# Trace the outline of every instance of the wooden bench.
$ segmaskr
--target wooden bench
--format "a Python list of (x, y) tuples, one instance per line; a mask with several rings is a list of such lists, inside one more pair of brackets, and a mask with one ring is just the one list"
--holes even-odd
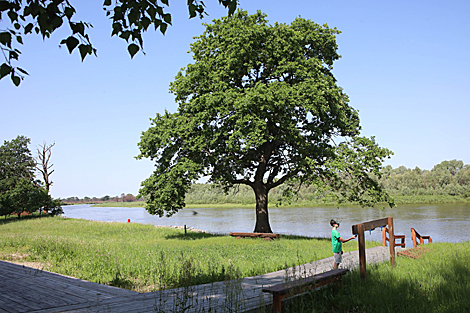
[[(432, 243), (432, 238), (429, 236), (423, 236), (418, 233), (414, 228), (411, 228), (412, 236), (413, 248), (417, 248), (419, 244), (420, 245), (423, 245), (425, 239), (428, 240), (428, 243)], [(419, 243), (417, 242), (419, 239)]]
[(231, 231), (230, 236), (236, 237), (238, 239), (247, 237), (254, 238), (263, 238), (266, 240), (279, 239), (279, 234), (267, 233), (252, 233), (236, 232), (232, 232)]
[[(395, 241), (399, 239), (400, 243), (395, 242), (395, 246), (399, 246), (400, 247), (405, 248), (405, 235), (400, 235), (394, 234)], [(390, 240), (389, 239), (386, 235), (390, 232), (389, 231), (387, 227), (383, 227), (382, 232), (383, 247), (384, 246), (388, 245), (385, 243)]]
[(273, 313), (281, 313), (281, 302), (283, 299), (291, 297), (298, 294), (307, 292), (307, 291), (335, 282), (340, 281), (345, 274), (350, 270), (347, 269), (334, 269), (329, 271), (309, 277), (283, 283), (263, 288), (262, 291), (271, 293), (273, 296)]

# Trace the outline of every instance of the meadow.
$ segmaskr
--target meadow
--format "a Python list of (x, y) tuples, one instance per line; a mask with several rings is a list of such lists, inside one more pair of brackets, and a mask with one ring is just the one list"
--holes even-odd
[[(32, 264), (51, 271), (87, 280), (143, 292), (231, 279), (231, 274), (236, 273), (236, 278), (256, 275), (269, 272), (331, 256), (331, 244), (329, 238), (310, 238), (290, 236), (282, 236), (280, 240), (266, 241), (255, 239), (236, 239), (232, 237), (189, 232), (186, 236), (182, 230), (129, 223), (113, 223), (68, 219), (59, 217), (21, 218), (11, 217), (0, 221), (0, 259), (14, 262)], [(396, 257), (396, 267), (392, 269), (389, 262), (368, 266), (367, 280), (362, 280), (358, 271), (353, 271), (343, 278), (342, 284), (335, 285), (297, 297), (287, 302), (283, 312), (470, 312), (470, 241), (458, 243), (434, 243), (421, 246), (416, 259), (400, 256)], [(358, 249), (355, 241), (345, 244), (345, 251)], [(379, 243), (366, 242), (368, 248)]]
[[(237, 275), (244, 277), (253, 276), (283, 269), (289, 266), (303, 264), (331, 256), (331, 243), (329, 238), (310, 238), (291, 236), (282, 236), (280, 240), (266, 241), (259, 239), (237, 239), (233, 237), (190, 232), (186, 236), (183, 230), (164, 228), (134, 223), (112, 223), (55, 217), (31, 218), (18, 220), (14, 217), (6, 220), (0, 220), (0, 259), (18, 262), (30, 262), (43, 269), (86, 280), (142, 292), (173, 288), (188, 284), (186, 275), (189, 267), (191, 274), (191, 281), (193, 285), (225, 280), (228, 272), (236, 269)], [(345, 251), (357, 249), (357, 244), (351, 242), (345, 245)], [(371, 242), (370, 246), (378, 245)]]

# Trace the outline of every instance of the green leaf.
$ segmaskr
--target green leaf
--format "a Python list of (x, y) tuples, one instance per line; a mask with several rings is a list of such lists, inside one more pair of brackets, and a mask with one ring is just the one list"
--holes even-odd
[(34, 24), (30, 23), (24, 28), (24, 33), (27, 34), (31, 32), (33, 27), (33, 25)]
[(168, 26), (166, 23), (162, 23), (160, 26), (160, 30), (162, 34), (166, 34), (165, 33), (167, 29), (167, 25)]
[(82, 35), (82, 36), (86, 35), (84, 33), (84, 29), (85, 27), (83, 23), (81, 22), (77, 23), (70, 23), (70, 26), (73, 32), (73, 34), (78, 33)]
[(129, 31), (124, 31), (118, 36), (121, 38), (126, 39), (124, 40), (128, 41), (129, 37), (131, 34), (131, 32)]
[(189, 14), (190, 14), (190, 18), (192, 18), (196, 16), (196, 6), (192, 3), (191, 2), (188, 6)]
[(16, 86), (18, 87), (21, 81), (20, 77), (14, 75), (14, 73), (12, 70), (11, 75), (11, 79), (12, 81), (15, 85)]
[(18, 67), (16, 69), (22, 73), (26, 75), (29, 75), (29, 73), (23, 69)]
[(71, 7), (66, 7), (64, 10), (64, 14), (66, 15), (69, 20), (70, 20), (75, 12), (75, 9)]
[(148, 26), (150, 25), (151, 21), (150, 19), (144, 16), (143, 18), (142, 16), (141, 23), (141, 24), (144, 30), (147, 30)]
[(105, 6), (110, 6), (111, 4), (111, 0), (105, 0), (103, 4)]
[(129, 55), (130, 53), (131, 57), (132, 58), (133, 58), (135, 54), (139, 51), (139, 47), (136, 44), (132, 43), (128, 46)]
[(18, 15), (15, 11), (11, 10), (9, 11), (8, 11), (7, 15), (8, 15), (12, 23), (13, 23), (13, 22), (18, 20)]
[(1, 79), (7, 75), (10, 74), (10, 73), (12, 70), (11, 66), (7, 65), (9, 64), (3, 63), (0, 67), (0, 79)]
[(116, 22), (115, 21), (112, 25), (113, 31), (112, 30), (112, 35), (110, 36), (113, 36), (120, 33), (122, 30), (122, 25), (120, 23)]
[(55, 17), (51, 19), (51, 25), (53, 30), (54, 30), (60, 27), (63, 23), (63, 22), (62, 18), (61, 18), (57, 16), (53, 16)]
[(72, 36), (69, 36), (66, 40), (66, 44), (70, 54), (72, 52), (76, 47), (79, 43), (79, 40)]
[(131, 25), (136, 23), (138, 20), (140, 16), (139, 11), (135, 9), (131, 9), (129, 14), (128, 15), (128, 19)]
[(19, 54), (14, 50), (10, 50), (9, 53), (9, 59), (11, 60), (13, 59), (18, 60)]
[(0, 44), (4, 45), (10, 48), (11, 48), (11, 45), (12, 37), (11, 33), (7, 32), (0, 32)]
[(91, 53), (92, 50), (91, 45), (87, 45), (81, 44), (80, 43), (79, 48), (78, 46), (82, 61), (83, 62), (86, 56)]
[(16, 36), (16, 39), (18, 43), (23, 44), (22, 37), (20, 36)]
[(167, 23), (171, 25), (171, 14), (167, 14), (169, 13), (163, 15), (163, 20)]

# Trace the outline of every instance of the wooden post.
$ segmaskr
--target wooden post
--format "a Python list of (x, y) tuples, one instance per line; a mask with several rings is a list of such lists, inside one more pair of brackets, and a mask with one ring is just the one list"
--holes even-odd
[(273, 295), (273, 308), (272, 312), (275, 313), (281, 313), (282, 311), (282, 305), (281, 300), (282, 300), (281, 296), (277, 295)]
[(187, 229), (185, 224), (184, 227), (184, 234), (187, 235)]
[(392, 269), (393, 268), (395, 267), (395, 240), (393, 223), (393, 219), (392, 217), (388, 217), (389, 239), (390, 255)]
[(366, 279), (367, 274), (366, 273), (366, 263), (365, 246), (365, 242), (364, 225), (359, 223), (358, 228), (358, 233), (359, 253), (359, 254), (360, 275), (362, 279)]
[(383, 227), (382, 230), (382, 240), (383, 246), (386, 246), (386, 231), (387, 231), (386, 227)]
[(415, 232), (414, 228), (411, 228), (412, 236), (413, 248), (417, 248), (416, 235), (416, 230)]

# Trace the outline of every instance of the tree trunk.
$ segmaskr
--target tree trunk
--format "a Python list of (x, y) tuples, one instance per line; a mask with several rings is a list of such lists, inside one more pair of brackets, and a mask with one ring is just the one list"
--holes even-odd
[(257, 233), (272, 233), (272, 231), (269, 223), (268, 208), (268, 191), (266, 187), (262, 182), (258, 182), (260, 183), (256, 183), (252, 186), (254, 190), (256, 199), (256, 222), (254, 232)]

